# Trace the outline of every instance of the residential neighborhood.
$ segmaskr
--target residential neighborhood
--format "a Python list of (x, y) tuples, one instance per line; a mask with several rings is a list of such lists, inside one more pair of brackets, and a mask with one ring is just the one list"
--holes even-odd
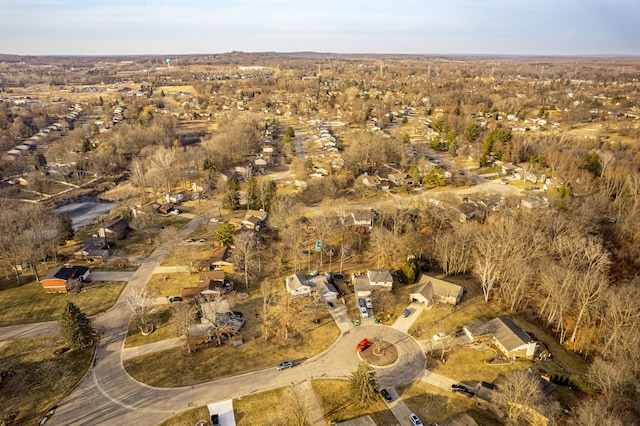
[[(253, 53), (231, 52), (217, 55), (186, 55), (169, 62), (154, 56), (56, 58), (0, 55), (0, 190), (5, 207), (0, 222), (4, 279), (0, 281), (0, 353), (7, 363), (0, 371), (0, 406), (5, 424), (406, 424), (580, 424), (598, 414), (598, 424), (632, 424), (638, 414), (633, 391), (637, 370), (638, 203), (638, 62), (636, 58), (515, 58)], [(22, 383), (34, 383), (33, 404), (26, 402)], [(534, 396), (525, 400), (517, 390), (525, 387)]]

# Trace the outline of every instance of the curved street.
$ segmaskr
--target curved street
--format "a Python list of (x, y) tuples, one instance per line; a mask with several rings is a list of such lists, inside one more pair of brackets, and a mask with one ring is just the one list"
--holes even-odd
[[(335, 309), (334, 317), (341, 330), (341, 335), (332, 346), (319, 355), (298, 363), (292, 368), (280, 372), (272, 368), (182, 388), (155, 388), (136, 381), (127, 374), (122, 365), (122, 354), (130, 317), (124, 301), (132, 291), (145, 286), (159, 263), (168, 253), (167, 246), (161, 246), (144, 260), (129, 282), (116, 303), (110, 310), (94, 318), (94, 327), (101, 336), (93, 365), (75, 389), (58, 404), (53, 415), (48, 419), (47, 424), (61, 425), (114, 424), (156, 424), (178, 412), (214, 402), (232, 399), (313, 379), (332, 378), (347, 379), (356, 368), (359, 359), (354, 347), (363, 338), (381, 338), (395, 345), (398, 350), (398, 360), (390, 366), (376, 369), (381, 387), (392, 387), (424, 379), (425, 356), (420, 344), (402, 330), (409, 329), (405, 323), (395, 328), (382, 325), (363, 325), (355, 328), (346, 314), (346, 307), (340, 306)], [(57, 322), (0, 328), (0, 340), (9, 340), (53, 334), (57, 331)], [(178, 238), (185, 237), (202, 222), (196, 218), (180, 229)]]

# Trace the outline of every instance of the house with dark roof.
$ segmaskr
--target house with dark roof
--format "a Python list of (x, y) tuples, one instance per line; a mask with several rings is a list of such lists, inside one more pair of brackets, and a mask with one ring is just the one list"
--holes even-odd
[(130, 226), (129, 221), (123, 218), (120, 218), (110, 223), (105, 226), (98, 229), (98, 236), (104, 238), (109, 242), (114, 242), (117, 240), (125, 238), (128, 231), (131, 230)]
[(423, 274), (422, 274), (415, 291), (410, 294), (410, 298), (415, 302), (425, 303), (428, 306), (432, 306), (434, 303), (439, 302), (455, 305), (459, 303), (464, 292), (464, 287)]
[(82, 283), (88, 279), (90, 275), (90, 271), (88, 267), (82, 266), (74, 266), (66, 265), (59, 269), (50, 271), (41, 281), (41, 283), (46, 293), (66, 293), (78, 290), (82, 287)]
[(541, 351), (545, 349), (544, 344), (537, 341), (514, 323), (511, 319), (503, 317), (498, 317), (486, 322), (482, 321), (477, 321), (463, 326), (463, 330), (472, 342), (483, 341), (481, 340), (492, 339), (492, 343), (508, 358), (516, 358), (518, 357), (532, 359)]
[(74, 258), (81, 260), (96, 262), (103, 262), (109, 255), (109, 247), (106, 238), (96, 237), (92, 237), (90, 238), (85, 238), (83, 242), (83, 247), (74, 253)]

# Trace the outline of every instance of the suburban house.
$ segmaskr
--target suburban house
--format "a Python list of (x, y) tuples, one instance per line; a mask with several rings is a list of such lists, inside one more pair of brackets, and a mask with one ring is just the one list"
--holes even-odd
[(510, 318), (498, 317), (486, 322), (478, 321), (464, 325), (463, 329), (466, 335), (474, 342), (492, 338), (493, 343), (507, 358), (524, 358), (533, 359), (540, 352), (547, 349), (543, 344), (535, 340), (515, 324)]
[(186, 200), (185, 191), (175, 191), (165, 194), (165, 201), (168, 203), (179, 204), (185, 201)]
[(222, 247), (215, 249), (212, 255), (209, 260), (210, 269), (215, 270), (220, 270), (226, 273), (230, 274), (234, 274), (234, 266), (232, 262), (230, 262), (230, 250), (228, 246), (222, 246)]
[(310, 284), (304, 276), (300, 274), (293, 274), (285, 279), (286, 291), (295, 296), (300, 295), (307, 295), (311, 293), (312, 286)]
[(369, 280), (371, 286), (383, 289), (391, 292), (393, 283), (393, 277), (388, 269), (367, 269), (367, 276)]
[(323, 275), (318, 275), (314, 277), (311, 277), (308, 281), (313, 287), (323, 301), (327, 301), (336, 300), (338, 297), (338, 293), (336, 289), (333, 285), (328, 282), (327, 278)]
[(109, 246), (106, 238), (96, 237), (84, 239), (82, 248), (74, 253), (74, 258), (87, 261), (103, 262), (109, 255)]
[(341, 220), (343, 225), (348, 228), (364, 229), (369, 230), (373, 227), (373, 221), (372, 214), (367, 211), (361, 211), (359, 212), (353, 212), (348, 216), (342, 217)]
[(131, 229), (129, 225), (129, 221), (123, 218), (121, 218), (112, 222), (105, 226), (98, 229), (98, 236), (105, 239), (111, 243), (117, 240), (125, 238), (128, 231)]
[(202, 295), (213, 294), (211, 295), (219, 294), (223, 291), (226, 291), (227, 287), (225, 283), (225, 275), (224, 271), (218, 270), (211, 270), (207, 271), (200, 271), (198, 287), (187, 287), (182, 289), (182, 297), (185, 299), (189, 299)]
[(40, 281), (46, 293), (66, 293), (78, 290), (82, 287), (82, 283), (90, 277), (90, 271), (88, 267), (80, 266), (74, 266), (66, 265), (59, 269), (51, 271)]
[[(216, 300), (202, 303), (202, 316), (199, 324), (192, 324), (188, 326), (189, 343), (194, 344), (203, 344), (219, 339), (230, 337), (238, 333), (240, 329), (244, 324), (245, 320), (241, 317), (236, 316), (231, 310), (230, 306), (227, 300)], [(218, 336), (222, 332), (223, 336)]]
[(387, 291), (392, 291), (393, 278), (389, 270), (383, 269), (369, 269), (366, 274), (360, 273), (356, 273), (352, 274), (352, 283), (357, 297), (366, 297), (370, 296), (372, 291), (376, 289)]
[(428, 306), (432, 306), (434, 303), (439, 302), (455, 305), (459, 303), (464, 291), (464, 287), (423, 274), (422, 274), (415, 291), (409, 294), (412, 301), (426, 304)]

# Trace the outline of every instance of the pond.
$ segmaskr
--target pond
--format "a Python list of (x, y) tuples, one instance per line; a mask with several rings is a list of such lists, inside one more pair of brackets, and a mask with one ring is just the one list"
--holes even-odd
[(95, 198), (83, 198), (81, 199), (73, 200), (55, 209), (55, 213), (66, 213), (72, 220), (74, 230), (78, 230), (84, 226), (91, 223), (100, 216), (110, 212), (118, 203), (105, 201)]

